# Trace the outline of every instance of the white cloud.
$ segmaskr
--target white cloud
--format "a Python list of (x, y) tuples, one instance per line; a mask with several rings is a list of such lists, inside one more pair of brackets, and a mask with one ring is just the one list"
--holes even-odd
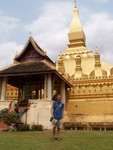
[(110, 1), (108, 0), (97, 0), (95, 1), (104, 3)]
[(14, 29), (18, 26), (19, 22), (19, 19), (18, 19), (11, 17), (5, 16), (0, 13), (0, 33), (8, 32), (9, 31)]
[(13, 63), (13, 59), (15, 56), (16, 52), (20, 52), (21, 51), (23, 46), (21, 45), (16, 44), (18, 43), (12, 42), (7, 42), (9, 43), (4, 43), (0, 44), (0, 68), (3, 67), (7, 66)]
[[(56, 60), (57, 56), (60, 52), (62, 52), (67, 48), (68, 40), (68, 35), (67, 35), (73, 14), (73, 4), (70, 2), (60, 2), (56, 1), (58, 2), (50, 2), (46, 4), (43, 8), (42, 12), (38, 18), (30, 23), (26, 25), (24, 25), (25, 32), (32, 32), (34, 38), (40, 46), (46, 50), (48, 54), (48, 56), (54, 60)], [(97, 46), (101, 54), (101, 58), (108, 62), (113, 64), (112, 56), (113, 38), (113, 20), (108, 13), (104, 12), (97, 13), (93, 14), (91, 12), (88, 8), (81, 8), (81, 11), (79, 8), (79, 10), (81, 14), (82, 21), (84, 22), (84, 29), (86, 37), (87, 43), (87, 47), (88, 45), (89, 49), (94, 50)], [(15, 54), (18, 49), (21, 51), (23, 47), (15, 42), (8, 42), (10, 43), (6, 43), (0, 44), (0, 52), (2, 51), (4, 52), (0, 54), (0, 66), (7, 65), (11, 64)], [(4, 34), (10, 31), (15, 31), (12, 29), (18, 29), (18, 25), (21, 24), (19, 20), (11, 17), (7, 17), (0, 14), (0, 28), (3, 30), (0, 30), (1, 38), (5, 38), (8, 36), (11, 36), (11, 34)], [(16, 34), (20, 33), (21, 32), (19, 31), (24, 32), (22, 25), (20, 25), (20, 27)], [(3, 37), (2, 36), (1, 32), (2, 34), (3, 32)]]
[[(14, 40), (14, 42), (10, 42), (12, 41), (7, 42), (8, 37), (9, 39), (12, 38), (13, 35), (14, 37), (14, 33), (15, 29), (17, 33), (15, 34), (18, 34), (20, 28), (18, 27), (21, 26), (20, 20), (15, 18), (3, 15), (2, 11), (1, 13), (0, 11), (0, 68), (3, 67), (7, 66), (13, 63), (13, 59), (16, 53), (16, 52), (20, 52), (22, 49), (22, 45), (17, 44)], [(16, 30), (17, 28), (19, 30)]]
[[(68, 39), (67, 34), (69, 30), (69, 25), (71, 21), (73, 13), (72, 8), (73, 8), (72, 4), (68, 2), (64, 4), (63, 2), (57, 3), (59, 2), (53, 2), (55, 3), (50, 3), (44, 7), (43, 11), (41, 15), (38, 19), (33, 21), (32, 23), (25, 26), (26, 30), (32, 32), (35, 38), (39, 45), (44, 47), (45, 50), (47, 50), (49, 56), (55, 60), (56, 59), (58, 54), (62, 51), (63, 52), (67, 47)], [(85, 33), (87, 42), (87, 46), (92, 50), (95, 50), (96, 46), (97, 46), (99, 50), (102, 55), (102, 59), (110, 63), (113, 63), (113, 60), (108, 58), (110, 57), (105, 53), (111, 54), (113, 45), (112, 38), (113, 40), (113, 20), (109, 15), (107, 12), (93, 13), (87, 9), (83, 8), (85, 9), (80, 10), (85, 12), (81, 16), (84, 14), (85, 19), (84, 28)], [(84, 18), (81, 19), (84, 20)]]
[(95, 46), (97, 46), (99, 50), (102, 55), (102, 59), (103, 59), (108, 62), (113, 64), (113, 61), (110, 56), (112, 54), (113, 40), (113, 18), (110, 17), (108, 13), (104, 12), (100, 12), (102, 13), (97, 13), (90, 16), (89, 21), (88, 19), (84, 27), (87, 39), (87, 44), (90, 49), (93, 49), (97, 47)]
[[(25, 28), (27, 31), (31, 31), (36, 40), (38, 44), (44, 48), (47, 52), (50, 58), (51, 58), (54, 60), (55, 60), (58, 54), (66, 48), (67, 48), (68, 41), (67, 38), (67, 33), (69, 29), (69, 20), (71, 20), (73, 13), (71, 8), (72, 8), (72, 4), (69, 2), (65, 2), (65, 5), (64, 2), (52, 2), (47, 4), (46, 4), (43, 9), (43, 11), (39, 18), (38, 18), (31, 23), (25, 26)], [(68, 13), (71, 12), (72, 12), (72, 13)]]

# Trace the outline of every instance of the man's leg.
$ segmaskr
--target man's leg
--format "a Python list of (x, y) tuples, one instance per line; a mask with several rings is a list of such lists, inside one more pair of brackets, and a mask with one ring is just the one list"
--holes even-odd
[(53, 138), (55, 138), (57, 133), (56, 134), (57, 130), (56, 132), (56, 127), (53, 127)]
[(62, 120), (58, 120), (57, 127), (57, 133), (56, 131), (57, 140), (61, 140), (61, 138), (59, 137), (61, 129), (62, 124)]
[(60, 130), (61, 130), (60, 127), (57, 127), (57, 136), (56, 134), (57, 138), (59, 138)]

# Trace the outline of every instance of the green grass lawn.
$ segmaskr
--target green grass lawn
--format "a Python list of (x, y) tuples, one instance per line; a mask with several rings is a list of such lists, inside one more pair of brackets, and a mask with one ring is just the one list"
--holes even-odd
[(0, 150), (113, 150), (113, 131), (62, 131), (61, 133), (61, 137), (64, 139), (61, 141), (51, 141), (51, 138), (50, 140), (52, 133), (49, 131), (45, 131), (43, 132), (0, 132)]

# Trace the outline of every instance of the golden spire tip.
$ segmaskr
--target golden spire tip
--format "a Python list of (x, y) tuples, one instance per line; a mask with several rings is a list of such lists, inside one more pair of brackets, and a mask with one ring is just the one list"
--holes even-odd
[(76, 2), (76, 0), (74, 0), (74, 7), (76, 8), (77, 7)]
[(94, 52), (99, 53), (98, 47), (96, 47), (96, 51)]

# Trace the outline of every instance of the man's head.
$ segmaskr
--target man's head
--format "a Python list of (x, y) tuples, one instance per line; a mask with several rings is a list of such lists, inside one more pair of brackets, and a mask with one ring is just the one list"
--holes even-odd
[(60, 93), (57, 97), (57, 101), (60, 102), (61, 102), (61, 97)]

